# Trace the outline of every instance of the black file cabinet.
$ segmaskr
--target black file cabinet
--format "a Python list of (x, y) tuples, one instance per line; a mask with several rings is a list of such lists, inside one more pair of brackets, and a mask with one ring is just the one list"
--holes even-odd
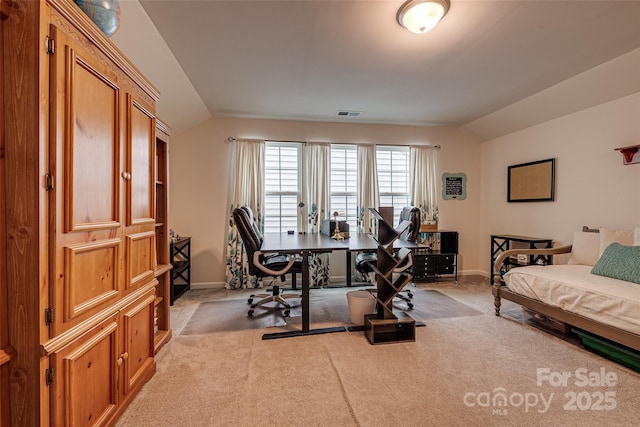
[(458, 245), (458, 233), (455, 231), (435, 231), (433, 232), (422, 233), (420, 240), (422, 244), (428, 246), (414, 249), (413, 252), (414, 261), (413, 270), (413, 278), (415, 282), (423, 282), (445, 278), (452, 278), (458, 283), (457, 265)]
[(170, 247), (172, 270), (170, 288), (170, 304), (173, 305), (174, 301), (190, 288), (190, 249), (191, 237), (181, 237), (171, 242)]

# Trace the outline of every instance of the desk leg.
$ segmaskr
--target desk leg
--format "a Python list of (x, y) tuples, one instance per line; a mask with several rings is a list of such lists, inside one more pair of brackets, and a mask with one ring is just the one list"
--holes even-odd
[(310, 286), (309, 269), (309, 251), (303, 251), (302, 254), (302, 320), (302, 333), (308, 333), (310, 329), (309, 312), (309, 302), (310, 294), (309, 290)]
[(351, 262), (352, 255), (351, 251), (347, 250), (346, 253), (346, 286), (351, 288), (352, 284), (352, 260)]
[(347, 330), (344, 326), (324, 328), (314, 329), (310, 329), (310, 301), (309, 303), (310, 296), (309, 257), (310, 251), (306, 250), (301, 252), (302, 258), (302, 314), (302, 330), (298, 331), (293, 331), (264, 334), (261, 339), (265, 340), (301, 336), (332, 333), (337, 332), (346, 332)]

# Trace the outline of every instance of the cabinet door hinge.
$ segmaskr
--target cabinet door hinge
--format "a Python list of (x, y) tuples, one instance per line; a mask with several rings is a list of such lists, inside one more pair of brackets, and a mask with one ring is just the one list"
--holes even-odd
[(46, 325), (50, 325), (54, 320), (55, 319), (54, 314), (54, 309), (52, 308), (46, 308), (45, 311), (45, 321)]
[(55, 370), (52, 368), (47, 368), (45, 374), (45, 378), (46, 384), (47, 386), (51, 385), (54, 381), (55, 377)]
[(50, 36), (46, 36), (45, 40), (45, 44), (46, 52), (48, 55), (53, 55), (55, 52), (55, 41)]
[(46, 191), (50, 191), (54, 189), (55, 187), (55, 181), (54, 176), (49, 173), (46, 173), (44, 177), (45, 183), (44, 183)]

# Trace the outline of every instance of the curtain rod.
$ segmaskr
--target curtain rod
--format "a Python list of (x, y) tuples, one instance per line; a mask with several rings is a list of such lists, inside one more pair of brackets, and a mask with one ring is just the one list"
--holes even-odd
[[(295, 143), (305, 143), (305, 141), (282, 140), (275, 140), (265, 139), (265, 141), (276, 142)], [(224, 141), (227, 142), (235, 142), (237, 138), (233, 137), (229, 137)], [(246, 138), (246, 139), (258, 141), (259, 140), (261, 140), (257, 138)]]
[[(296, 143), (306, 143), (307, 141), (280, 140), (277, 140), (265, 139), (265, 141), (273, 142)], [(342, 145), (358, 145), (360, 144), (354, 143), (345, 143), (327, 142), (331, 144)], [(233, 137), (230, 137), (226, 138), (225, 142), (229, 143), (231, 142), (235, 142), (237, 138)], [(439, 145), (428, 145), (427, 147), (433, 148), (434, 149), (439, 150), (441, 149), (441, 145), (437, 144)], [(400, 145), (403, 146), (407, 146), (416, 145), (418, 144), (413, 144), (409, 145)], [(373, 144), (376, 145), (378, 144)]]

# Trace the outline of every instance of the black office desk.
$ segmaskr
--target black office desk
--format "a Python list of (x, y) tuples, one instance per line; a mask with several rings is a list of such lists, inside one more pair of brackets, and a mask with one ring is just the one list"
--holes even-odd
[(302, 330), (276, 333), (264, 334), (262, 339), (272, 339), (299, 336), (321, 334), (346, 331), (345, 327), (322, 328), (318, 329), (310, 329), (309, 308), (309, 290), (310, 286), (309, 269), (309, 255), (319, 253), (331, 252), (337, 250), (349, 250), (348, 240), (338, 241), (332, 239), (327, 236), (320, 234), (299, 234), (273, 233), (266, 233), (260, 250), (263, 252), (274, 252), (290, 254), (297, 254), (302, 255)]

